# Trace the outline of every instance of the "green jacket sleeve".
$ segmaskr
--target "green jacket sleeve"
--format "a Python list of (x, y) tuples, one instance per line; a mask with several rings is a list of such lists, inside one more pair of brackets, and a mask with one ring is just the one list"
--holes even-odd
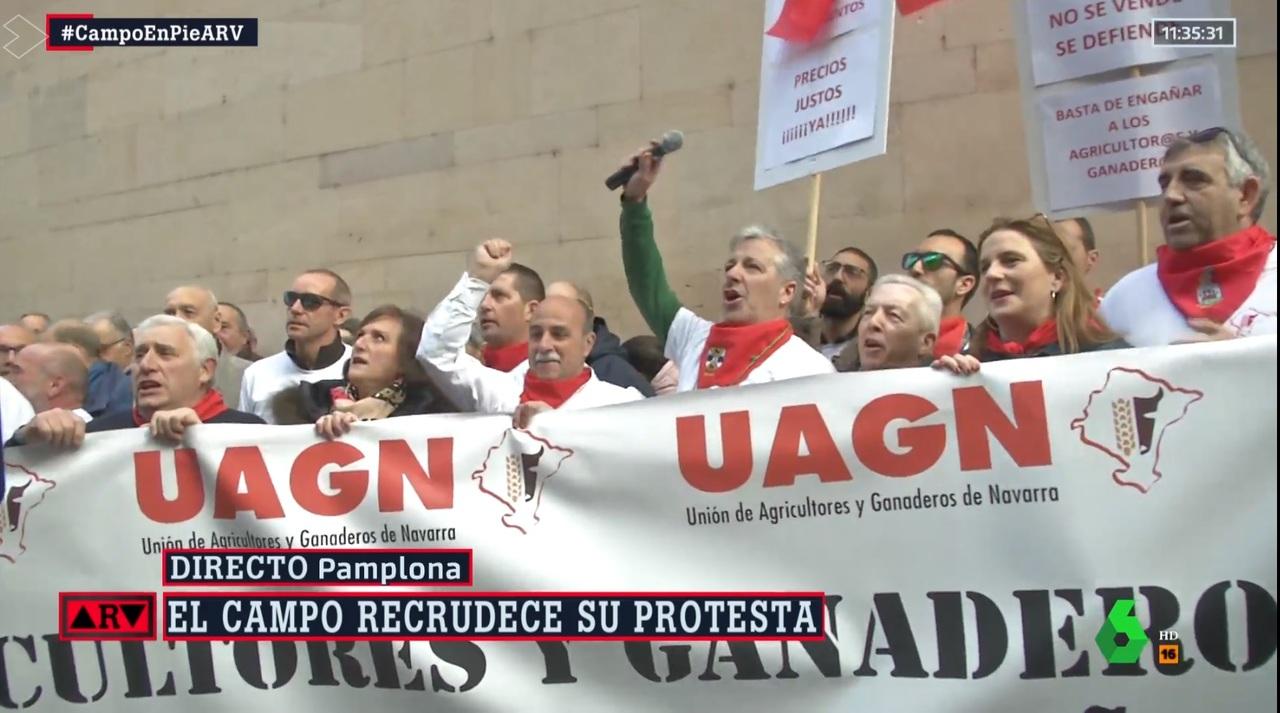
[(634, 301), (650, 328), (657, 337), (665, 342), (670, 327), (682, 305), (668, 284), (661, 256), (654, 239), (652, 216), (646, 202), (624, 202), (620, 217), (623, 263), (629, 289)]

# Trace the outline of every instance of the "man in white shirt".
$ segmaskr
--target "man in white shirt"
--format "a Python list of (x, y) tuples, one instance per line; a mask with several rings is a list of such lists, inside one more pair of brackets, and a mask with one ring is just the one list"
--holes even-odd
[(1157, 262), (1127, 274), (1104, 297), (1100, 313), (1109, 326), (1133, 346), (1149, 346), (1183, 342), (1277, 333), (1277, 261), (1275, 237), (1258, 224), (1271, 183), (1270, 167), (1252, 141), (1240, 133), (1216, 127), (1176, 141), (1165, 152), (1159, 180), (1163, 192), (1160, 216), (1166, 244), (1157, 248)]
[(276, 423), (274, 401), (279, 394), (301, 383), (343, 378), (343, 370), (352, 349), (341, 341), (337, 327), (350, 316), (351, 291), (348, 285), (339, 275), (327, 269), (312, 269), (299, 275), (283, 296), (287, 312), (286, 333), (288, 337), (283, 351), (250, 364), (244, 372), (239, 400), (240, 410), (256, 414), (270, 424)]
[(634, 388), (622, 388), (600, 380), (585, 363), (595, 340), (592, 311), (584, 302), (560, 296), (546, 297), (535, 307), (528, 329), (528, 360), (510, 371), (487, 367), (465, 350), (478, 309), (492, 281), (510, 269), (513, 248), (504, 240), (490, 240), (475, 249), (468, 271), (428, 317), (416, 357), (440, 387), (459, 407), (482, 413), (514, 413), (515, 426), (524, 428), (535, 413), (558, 408), (575, 410), (639, 400), (644, 396)]
[(631, 159), (638, 168), (623, 191), (620, 226), (624, 268), (632, 297), (654, 334), (665, 341), (665, 355), (677, 363), (679, 371), (678, 391), (752, 384), (834, 372), (833, 363), (795, 334), (788, 320), (794, 301), (801, 298), (804, 258), (800, 251), (770, 230), (754, 226), (741, 231), (733, 239), (723, 270), (721, 321), (715, 323), (701, 318), (682, 306), (668, 284), (653, 233), (653, 222), (645, 198), (659, 171), (660, 161), (646, 148)]

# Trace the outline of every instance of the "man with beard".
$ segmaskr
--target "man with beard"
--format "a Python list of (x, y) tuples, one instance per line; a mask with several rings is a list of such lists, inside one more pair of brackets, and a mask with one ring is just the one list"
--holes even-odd
[(967, 349), (972, 331), (963, 314), (963, 310), (976, 292), (978, 281), (978, 251), (972, 242), (953, 230), (941, 229), (932, 232), (914, 251), (906, 253), (902, 259), (902, 268), (912, 276), (934, 289), (942, 299), (942, 317), (936, 341), (933, 346), (935, 357), (958, 354)]
[(826, 295), (819, 311), (822, 321), (821, 343), (819, 348), (823, 355), (835, 362), (843, 350), (855, 343), (861, 312), (868, 288), (878, 278), (878, 267), (873, 259), (865, 252), (855, 247), (846, 247), (837, 252), (832, 258), (822, 263), (822, 277), (826, 286)]

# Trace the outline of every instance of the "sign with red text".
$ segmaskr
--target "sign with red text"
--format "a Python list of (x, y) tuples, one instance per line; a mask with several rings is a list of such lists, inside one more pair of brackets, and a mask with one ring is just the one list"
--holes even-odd
[[(39, 447), (6, 449), (0, 593), (0, 709), (150, 713), (239, 711), (647, 711), (1022, 711), (1051, 710), (1267, 711), (1276, 709), (1277, 479), (1276, 336), (989, 363), (969, 378), (923, 368), (841, 374), (659, 397), (623, 406), (540, 414), (527, 431), (512, 429), (510, 415), (425, 415), (359, 423), (341, 440), (323, 441), (311, 426), (196, 425), (178, 447), (154, 440), (144, 428), (88, 435), (79, 451), (58, 454)], [(213, 635), (216, 641), (75, 642), (58, 639), (59, 591), (154, 591), (162, 586), (164, 550), (203, 549), (449, 548), (473, 551), (475, 592), (575, 593), (820, 592), (826, 594), (822, 641), (677, 640), (612, 642), (425, 640), (262, 641), (261, 626), (289, 627), (298, 611), (231, 597), (252, 637)], [(1184, 667), (1158, 669), (1154, 646), (1135, 665), (1108, 665), (1094, 641), (1116, 601), (1129, 598), (1150, 639), (1165, 629), (1182, 632)], [(389, 583), (376, 594), (438, 597), (463, 595)], [(386, 610), (379, 604), (359, 626), (386, 629)], [(693, 626), (683, 607), (665, 630)]]
[(1179, 136), (1224, 123), (1215, 66), (1199, 65), (1155, 75), (1081, 87), (1042, 96), (1039, 101), (1051, 212), (1160, 194), (1157, 178), (1164, 150)]
[(774, 43), (765, 93), (768, 98), (762, 105), (763, 125), (768, 128), (764, 168), (772, 168), (813, 155), (832, 148), (870, 137), (875, 129), (876, 79), (873, 71), (879, 40), (877, 29), (872, 28), (865, 31), (848, 33), (827, 42), (805, 47), (797, 47), (784, 43)]
[(1211, 0), (1034, 0), (1026, 3), (1027, 26), (1034, 84), (1038, 86), (1127, 67), (1173, 60), (1210, 53), (1212, 48), (1156, 46), (1153, 37), (1151, 20), (1159, 18), (1203, 18), (1216, 17)]
[[(756, 177), (756, 190), (885, 152), (887, 141), (888, 78), (892, 40), (893, 7), (888, 0), (838, 0), (834, 5), (831, 20), (812, 43), (794, 43), (763, 34), (761, 81), (758, 127)], [(770, 27), (783, 8), (783, 0), (768, 0), (765, 27)]]

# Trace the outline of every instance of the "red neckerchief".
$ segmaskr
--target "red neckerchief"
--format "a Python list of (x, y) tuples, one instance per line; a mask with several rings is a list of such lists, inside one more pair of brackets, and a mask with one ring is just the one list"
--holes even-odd
[[(212, 389), (192, 407), (201, 422), (206, 424), (211, 419), (228, 410), (220, 392), (215, 389)], [(133, 412), (133, 419), (136, 426), (143, 426), (149, 424), (151, 419), (144, 419), (135, 405)]]
[(1025, 342), (1006, 342), (1002, 341), (997, 330), (994, 325), (990, 326), (987, 335), (986, 351), (1009, 356), (1020, 356), (1034, 353), (1058, 341), (1058, 337), (1056, 320), (1051, 318), (1035, 329), (1029, 336)]
[(701, 358), (701, 364), (696, 387), (701, 389), (732, 386), (740, 383), (758, 366), (791, 338), (793, 331), (788, 320), (780, 318), (772, 321), (753, 324), (714, 324), (711, 328)]
[(955, 355), (964, 350), (969, 327), (967, 322), (963, 316), (955, 316), (942, 319), (939, 328), (939, 332), (934, 349), (935, 358), (948, 355)]
[(506, 372), (511, 371), (522, 362), (528, 359), (529, 349), (527, 341), (500, 347), (484, 346), (482, 363), (486, 366)]
[(1276, 239), (1260, 226), (1255, 225), (1223, 238), (1184, 250), (1174, 250), (1165, 245), (1157, 247), (1157, 276), (1166, 294), (1175, 307), (1187, 318), (1207, 318), (1219, 323), (1225, 323), (1254, 291)]
[(542, 379), (534, 375), (531, 369), (525, 373), (524, 388), (520, 398), (520, 404), (537, 401), (544, 402), (554, 408), (559, 408), (585, 384), (592, 377), (590, 368), (584, 368), (578, 376), (553, 380)]

